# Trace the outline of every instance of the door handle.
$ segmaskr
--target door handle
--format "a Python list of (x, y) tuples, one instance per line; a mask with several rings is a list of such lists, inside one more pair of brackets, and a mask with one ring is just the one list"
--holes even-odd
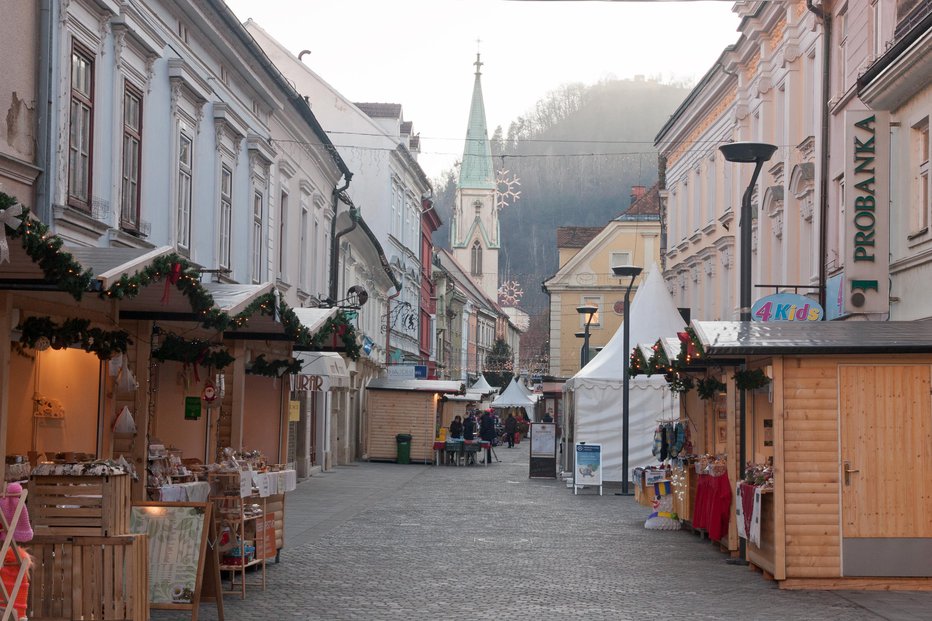
[(850, 466), (850, 462), (846, 461), (844, 463), (844, 468), (845, 485), (850, 485), (850, 473), (857, 473), (861, 471), (858, 469), (852, 469)]

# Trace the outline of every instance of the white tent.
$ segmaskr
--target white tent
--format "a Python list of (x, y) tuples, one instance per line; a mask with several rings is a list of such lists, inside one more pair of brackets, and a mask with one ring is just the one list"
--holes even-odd
[(469, 392), (479, 392), (485, 394), (489, 394), (498, 393), (499, 388), (491, 386), (482, 373), (473, 385), (469, 387)]
[(529, 418), (532, 418), (536, 399), (526, 395), (517, 378), (510, 383), (503, 393), (494, 399), (491, 405), (492, 408), (504, 408), (519, 407), (524, 408)]
[[(565, 400), (570, 409), (572, 441), (602, 444), (603, 481), (621, 481), (623, 477), (622, 462), (623, 441), (622, 412), (623, 364), (630, 352), (624, 352), (623, 323), (604, 348), (582, 369), (564, 384)], [(658, 419), (679, 416), (679, 396), (670, 390), (664, 376), (632, 376), (629, 383), (629, 469), (655, 462), (651, 450), (654, 430)], [(629, 344), (632, 349), (640, 344), (654, 344), (659, 338), (673, 336), (684, 329), (685, 323), (665, 286), (658, 267), (654, 264), (649, 269), (631, 304)], [(572, 448), (563, 453), (572, 460)]]

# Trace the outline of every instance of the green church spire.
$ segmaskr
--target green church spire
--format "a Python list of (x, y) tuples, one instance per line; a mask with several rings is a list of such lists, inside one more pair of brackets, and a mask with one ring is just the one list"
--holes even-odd
[(493, 168), (491, 150), (488, 134), (481, 85), (481, 64), (480, 55), (477, 51), (475, 79), (468, 124), (466, 142), (460, 171), (458, 187), (470, 189), (495, 189), (495, 178)]

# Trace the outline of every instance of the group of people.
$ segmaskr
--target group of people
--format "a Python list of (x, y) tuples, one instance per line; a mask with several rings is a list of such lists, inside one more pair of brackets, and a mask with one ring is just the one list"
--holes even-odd
[[(449, 427), (450, 438), (463, 439), (469, 441), (474, 440), (477, 434), (482, 441), (488, 442), (489, 446), (486, 450), (486, 460), (491, 462), (491, 448), (500, 434), (496, 422), (496, 417), (490, 408), (481, 413), (476, 409), (468, 409), (464, 420), (460, 415), (455, 416)], [(508, 448), (514, 448), (514, 438), (518, 428), (518, 420), (510, 413), (504, 423), (504, 439), (508, 444)]]

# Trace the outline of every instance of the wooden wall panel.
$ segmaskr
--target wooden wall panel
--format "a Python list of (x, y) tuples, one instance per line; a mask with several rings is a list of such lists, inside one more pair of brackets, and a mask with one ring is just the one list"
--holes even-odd
[(785, 578), (829, 578), (840, 576), (840, 548), (838, 484), (838, 433), (837, 360), (828, 358), (788, 358), (783, 359), (783, 389), (782, 394), (783, 416), (783, 506), (785, 513)]
[(367, 438), (367, 454), (370, 460), (395, 460), (397, 452), (395, 435), (406, 433), (412, 435), (411, 454), (411, 461), (429, 462), (433, 460), (433, 443), (435, 435), (435, 401), (433, 393), (422, 393), (398, 391), (370, 390), (368, 394), (369, 406), (369, 418)]

